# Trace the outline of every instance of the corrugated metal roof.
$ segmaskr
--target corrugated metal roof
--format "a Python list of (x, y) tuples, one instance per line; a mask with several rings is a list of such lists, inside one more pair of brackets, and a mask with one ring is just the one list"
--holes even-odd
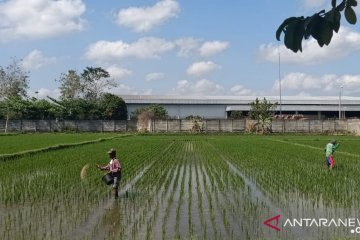
[[(122, 95), (122, 97), (126, 103), (141, 104), (149, 104), (153, 103), (164, 104), (247, 104), (253, 102), (257, 96), (203, 96), (161, 95)], [(296, 104), (315, 105), (320, 104), (329, 105), (339, 104), (339, 96), (282, 96), (282, 104), (290, 104), (288, 105)], [(360, 105), (360, 97), (341, 96), (341, 100), (343, 104), (354, 105)], [(265, 96), (266, 99), (272, 102), (279, 102), (279, 96)], [(265, 97), (260, 95), (258, 98), (262, 99)]]

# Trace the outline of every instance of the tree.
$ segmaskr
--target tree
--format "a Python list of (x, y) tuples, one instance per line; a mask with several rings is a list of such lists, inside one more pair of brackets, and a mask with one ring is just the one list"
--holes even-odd
[(230, 119), (241, 119), (243, 117), (243, 113), (240, 111), (231, 111), (229, 118)]
[(105, 93), (101, 98), (99, 103), (99, 107), (102, 115), (102, 119), (113, 120), (126, 120), (127, 118), (127, 109), (126, 104), (123, 99), (115, 95), (109, 93)]
[(256, 120), (256, 127), (260, 126), (262, 133), (268, 132), (270, 129), (270, 127), (274, 113), (277, 103), (272, 103), (264, 98), (262, 102), (257, 97), (255, 101), (251, 103), (251, 108), (249, 113), (249, 117), (252, 119)]
[(79, 98), (83, 92), (83, 88), (81, 82), (81, 76), (74, 70), (70, 70), (66, 73), (61, 73), (60, 78), (56, 80), (56, 81), (60, 83), (60, 87), (61, 99), (70, 99)]
[(157, 104), (153, 104), (149, 106), (148, 110), (154, 113), (154, 119), (166, 119), (168, 117), (168, 113), (166, 109), (163, 107)]
[(116, 87), (117, 84), (115, 83), (113, 79), (110, 79), (110, 74), (105, 70), (100, 67), (86, 67), (81, 75), (82, 88), (86, 99), (98, 99), (104, 91), (106, 89), (112, 87)]
[(33, 98), (29, 100), (27, 100), (27, 109), (25, 114), (23, 117), (27, 119), (36, 119), (34, 120), (40, 119), (44, 120), (53, 119), (57, 117), (59, 111), (60, 111), (59, 107), (52, 103), (44, 99), (39, 99)]
[(168, 113), (166, 109), (163, 107), (157, 104), (151, 104), (151, 105), (146, 107), (140, 108), (133, 112), (132, 115), (134, 118), (138, 118), (138, 116), (144, 112), (148, 112), (150, 113), (149, 116), (151, 116), (151, 119), (165, 119), (168, 117)]
[(12, 97), (25, 97), (27, 96), (27, 92), (29, 80), (28, 81), (29, 76), (28, 75), (29, 73), (24, 70), (20, 60), (18, 60), (14, 58), (10, 64), (4, 68), (0, 66), (0, 96), (5, 98)]
[(340, 28), (341, 14), (344, 10), (345, 19), (351, 24), (356, 24), (357, 20), (356, 14), (353, 8), (357, 6), (357, 0), (343, 0), (337, 5), (337, 0), (331, 0), (332, 9), (328, 11), (323, 10), (308, 17), (290, 17), (284, 20), (277, 30), (276, 33), (276, 38), (279, 42), (280, 40), (281, 33), (284, 33), (284, 42), (285, 46), (293, 51), (293, 52), (302, 51), (302, 41), (310, 38), (310, 36), (317, 40), (319, 46), (329, 45), (333, 36), (333, 32), (337, 33)]
[(24, 109), (19, 108), (24, 106), (21, 101), (23, 97), (27, 97), (28, 82), (29, 82), (28, 78), (28, 73), (24, 70), (20, 60), (13, 58), (10, 64), (4, 68), (0, 66), (0, 98), (5, 99), (6, 117), (5, 132), (7, 132), (9, 118), (10, 118), (10, 112), (23, 111)]
[(132, 113), (132, 117), (138, 120), (137, 123), (138, 129), (147, 131), (148, 127), (149, 120), (158, 119), (166, 119), (168, 116), (167, 110), (163, 107), (157, 104), (152, 104), (152, 105), (145, 107), (140, 108), (133, 112)]
[(2, 102), (3, 112), (5, 116), (6, 114), (6, 118), (7, 122), (9, 119), (23, 118), (26, 115), (29, 103), (25, 100), (21, 98), (14, 96), (16, 97), (9, 97), (3, 100)]

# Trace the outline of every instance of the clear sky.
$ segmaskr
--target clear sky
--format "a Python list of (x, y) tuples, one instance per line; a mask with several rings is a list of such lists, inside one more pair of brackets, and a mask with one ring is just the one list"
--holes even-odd
[(336, 34), (328, 47), (320, 48), (313, 39), (303, 43), (303, 53), (294, 54), (285, 48), (281, 42), (279, 48), (275, 36), (276, 29), (287, 16), (307, 16), (322, 9), (330, 9), (330, 0), (263, 0), (259, 1), (247, 0), (121, 0), (0, 0), (0, 65), (4, 67), (15, 57), (23, 60), (24, 67), (30, 72), (30, 96), (37, 90), (40, 97), (58, 95), (58, 84), (55, 79), (72, 68), (80, 72), (87, 66), (100, 66), (107, 70), (118, 83), (118, 87), (110, 91), (119, 94), (169, 94), (192, 95), (278, 95), (278, 48), (281, 56), (281, 74), (283, 95), (335, 96), (339, 95), (339, 87), (343, 84), (343, 94), (350, 96), (360, 96), (360, 23), (354, 26), (348, 25), (343, 17), (340, 32)]

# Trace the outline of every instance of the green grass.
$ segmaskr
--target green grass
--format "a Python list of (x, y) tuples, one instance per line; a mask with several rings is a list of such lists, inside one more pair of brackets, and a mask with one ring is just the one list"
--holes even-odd
[(0, 154), (7, 154), (19, 152), (29, 150), (42, 148), (60, 144), (66, 144), (75, 143), (79, 142), (92, 140), (114, 136), (118, 136), (120, 134), (110, 133), (83, 133), (79, 134), (69, 133), (53, 133), (33, 134), (29, 133), (27, 134), (5, 135), (0, 135)]

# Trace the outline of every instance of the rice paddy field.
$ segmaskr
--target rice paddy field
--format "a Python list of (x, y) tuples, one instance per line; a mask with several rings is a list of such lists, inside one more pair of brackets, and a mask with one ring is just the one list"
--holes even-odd
[[(359, 239), (360, 233), (355, 233), (360, 224), (360, 213), (360, 164), (359, 137), (349, 136), (276, 135), (272, 136), (237, 135), (143, 135), (97, 134), (26, 134), (9, 136), (0, 134), (0, 239)], [(114, 200), (110, 194), (110, 188), (100, 180), (104, 173), (96, 169), (95, 164), (107, 164), (109, 160), (106, 153), (111, 147), (116, 149), (123, 168), (119, 199)], [(330, 171), (326, 170), (323, 148), (334, 137), (341, 143), (335, 155), (336, 167)], [(304, 219), (302, 225), (292, 226), (288, 221)], [(270, 224), (278, 229), (267, 226), (263, 222), (276, 216)], [(323, 226), (326, 220), (328, 224), (332, 218), (334, 223)]]

